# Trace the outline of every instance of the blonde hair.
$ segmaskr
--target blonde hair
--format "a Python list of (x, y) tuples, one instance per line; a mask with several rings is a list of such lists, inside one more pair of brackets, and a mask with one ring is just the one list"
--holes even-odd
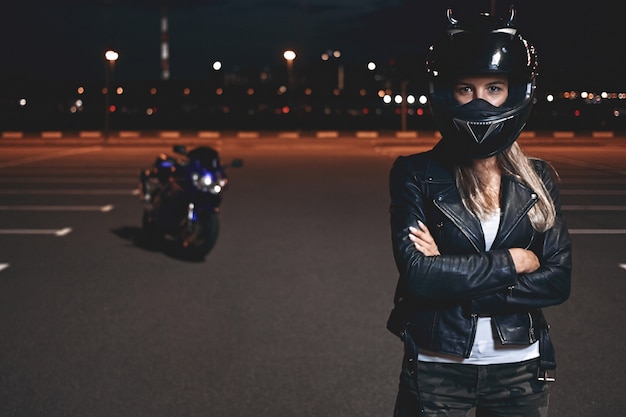
[[(502, 171), (502, 175), (512, 176), (535, 192), (538, 197), (538, 202), (528, 211), (528, 216), (533, 228), (540, 232), (550, 229), (554, 224), (556, 216), (556, 210), (553, 201), (542, 180), (535, 170), (530, 158), (524, 152), (515, 141), (510, 147), (496, 156), (497, 163)], [(477, 174), (471, 165), (457, 165), (455, 172), (457, 184), (464, 206), (482, 219), (499, 207), (499, 202), (480, 180)]]

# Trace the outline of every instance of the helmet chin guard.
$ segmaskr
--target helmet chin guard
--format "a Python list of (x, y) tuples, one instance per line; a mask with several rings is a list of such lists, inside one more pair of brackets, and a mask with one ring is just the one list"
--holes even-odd
[[(518, 138), (530, 115), (534, 101), (537, 60), (535, 50), (518, 32), (514, 25), (515, 11), (511, 7), (509, 19), (505, 21), (483, 13), (477, 18), (462, 22), (453, 17), (450, 9), (447, 13), (449, 27), (436, 43), (430, 47), (426, 66), (429, 82), (429, 102), (433, 117), (442, 135), (442, 140), (451, 153), (460, 158), (471, 159), (485, 158), (498, 154), (507, 148)], [(508, 80), (508, 98), (502, 106), (497, 107), (480, 98), (463, 105), (457, 103), (453, 95), (454, 84), (463, 76), (506, 76)]]
[(508, 119), (500, 120), (488, 123), (482, 122), (471, 122), (455, 118), (453, 121), (459, 131), (463, 129), (465, 134), (471, 136), (475, 140), (478, 145), (482, 144), (485, 139), (502, 131), (503, 125)]

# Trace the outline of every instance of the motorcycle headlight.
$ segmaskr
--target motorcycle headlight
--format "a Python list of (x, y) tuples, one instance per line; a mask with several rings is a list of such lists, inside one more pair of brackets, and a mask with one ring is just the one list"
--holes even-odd
[(192, 176), (193, 183), (195, 187), (201, 191), (205, 192), (209, 192), (213, 194), (219, 194), (223, 189), (227, 183), (227, 179), (220, 179), (214, 178), (211, 174), (207, 174), (201, 175), (195, 172)]

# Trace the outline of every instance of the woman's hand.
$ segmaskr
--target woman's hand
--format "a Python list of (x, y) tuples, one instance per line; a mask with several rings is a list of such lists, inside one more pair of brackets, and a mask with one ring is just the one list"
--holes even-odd
[(420, 252), (426, 256), (436, 256), (440, 255), (438, 248), (434, 240), (427, 227), (420, 221), (418, 221), (418, 228), (413, 227), (409, 225), (409, 238), (414, 244), (416, 249)]
[(524, 273), (529, 273), (533, 272), (539, 268), (540, 263), (538, 258), (532, 251), (520, 248), (510, 248), (509, 251), (512, 257), (516, 270), (517, 274)]

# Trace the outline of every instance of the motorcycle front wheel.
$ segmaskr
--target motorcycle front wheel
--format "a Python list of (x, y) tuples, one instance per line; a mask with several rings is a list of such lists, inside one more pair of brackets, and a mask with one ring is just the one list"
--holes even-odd
[(209, 253), (216, 243), (219, 231), (219, 221), (217, 213), (211, 212), (207, 212), (200, 215), (196, 222), (191, 222), (185, 217), (181, 222), (178, 235), (176, 239), (176, 249), (181, 257), (189, 259), (201, 259)]

